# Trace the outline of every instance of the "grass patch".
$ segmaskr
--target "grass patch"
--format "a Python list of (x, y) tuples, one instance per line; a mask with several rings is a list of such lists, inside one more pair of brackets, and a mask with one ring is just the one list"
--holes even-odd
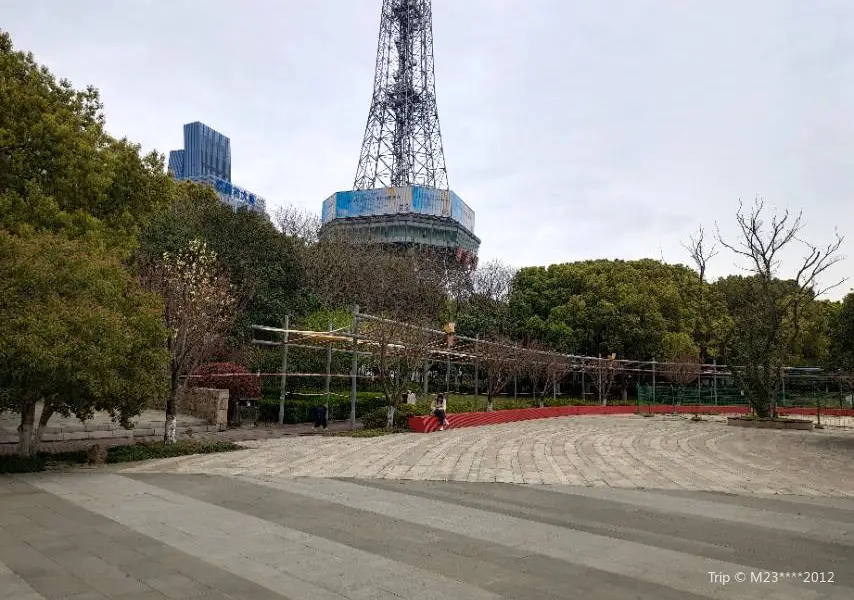
[[(107, 463), (120, 463), (190, 455), (233, 451), (242, 449), (242, 447), (230, 441), (208, 441), (182, 440), (172, 444), (161, 442), (145, 443), (111, 447), (107, 449)], [(0, 456), (0, 474), (37, 472), (42, 471), (47, 467), (53, 467), (86, 464), (88, 450), (77, 451), (56, 453), (40, 453), (36, 456), (25, 458), (12, 455)]]
[(369, 438), (405, 432), (406, 430), (397, 428), (391, 429), (376, 428), (372, 429), (362, 429), (351, 431), (344, 431), (325, 434), (325, 435), (333, 437)]

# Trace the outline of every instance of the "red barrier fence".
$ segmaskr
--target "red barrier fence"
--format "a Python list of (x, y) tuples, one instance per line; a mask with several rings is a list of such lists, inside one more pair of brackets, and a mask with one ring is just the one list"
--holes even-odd
[[(448, 415), (449, 428), (461, 428), (547, 418), (588, 415), (601, 415), (634, 414), (639, 411), (636, 405), (609, 405), (607, 406), (570, 406), (518, 409), (487, 412), (456, 413)], [(694, 406), (690, 405), (679, 405), (675, 407), (675, 413), (686, 414), (744, 414), (749, 412), (749, 408), (744, 405), (717, 406), (711, 405)], [(433, 416), (413, 416), (408, 418), (410, 431), (421, 433), (429, 433), (437, 430), (439, 426), (438, 420)], [(644, 405), (639, 409), (642, 414), (647, 413), (668, 414), (674, 411), (673, 405)], [(779, 415), (815, 415), (817, 411), (813, 408), (778, 408)], [(822, 415), (833, 416), (854, 416), (854, 409), (822, 409)]]

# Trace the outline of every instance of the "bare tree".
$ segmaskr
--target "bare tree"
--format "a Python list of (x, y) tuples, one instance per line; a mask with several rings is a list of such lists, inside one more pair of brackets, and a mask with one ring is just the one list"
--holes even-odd
[(367, 320), (363, 328), (363, 334), (375, 344), (374, 355), (374, 365), (388, 403), (387, 428), (393, 428), (395, 411), (402, 401), (410, 383), (412, 374), (421, 368), (430, 350), (438, 345), (442, 337), (425, 327), (405, 323), (389, 319)]
[(383, 314), (415, 322), (435, 319), (447, 303), (447, 294), (441, 273), (429, 255), (410, 248), (383, 246), (355, 236), (342, 233), (330, 234), (308, 249), (304, 266), (306, 280), (318, 299), (329, 309), (356, 303), (372, 314)]
[(457, 260), (455, 256), (445, 252), (441, 252), (434, 255), (434, 264), (438, 272), (438, 278), (448, 297), (448, 304), (447, 317), (449, 321), (456, 321), (461, 311), (470, 300), (474, 289), (474, 282), (475, 266), (473, 262), (465, 262)]
[(487, 262), (477, 267), (473, 274), (472, 287), (473, 293), (496, 302), (506, 302), (512, 290), (512, 284), (517, 273), (516, 269), (496, 259)]
[[(842, 260), (839, 251), (843, 238), (835, 233), (834, 240), (821, 248), (800, 238), (803, 227), (801, 212), (794, 216), (787, 210), (781, 214), (767, 213), (764, 201), (757, 198), (748, 211), (741, 202), (736, 217), (739, 233), (735, 242), (727, 242), (718, 229), (717, 238), (720, 244), (747, 262), (746, 271), (750, 274), (737, 306), (732, 306), (734, 325), (731, 346), (734, 357), (743, 366), (733, 371), (750, 392), (750, 402), (760, 417), (776, 416), (776, 399), (780, 390), (782, 369), (788, 357), (793, 342), (798, 335), (803, 312), (817, 297), (842, 282), (819, 288), (819, 278), (833, 265)], [(781, 282), (780, 275), (783, 254), (791, 245), (800, 245), (805, 251), (791, 278)]]
[(493, 408), (493, 398), (504, 390), (510, 380), (518, 371), (520, 360), (520, 350), (511, 344), (508, 338), (499, 338), (492, 341), (483, 341), (479, 344), (480, 352), (479, 360), (486, 376), (487, 411), (491, 412)]
[(170, 356), (170, 394), (167, 401), (164, 442), (176, 442), (176, 429), (178, 396), (183, 387), (181, 377), (192, 373), (210, 353), (227, 335), (239, 307), (240, 299), (248, 295), (235, 290), (217, 263), (216, 253), (208, 250), (204, 241), (192, 240), (187, 249), (174, 253), (164, 253), (161, 259), (149, 265), (142, 277), (143, 284), (148, 290), (159, 294), (163, 302), (163, 319), (170, 334), (167, 345)]
[(677, 403), (684, 403), (685, 393), (688, 386), (697, 381), (699, 374), (699, 363), (696, 355), (689, 355), (673, 356), (673, 362), (665, 363), (661, 365), (661, 372), (664, 377), (676, 386), (678, 392), (672, 396), (673, 412), (675, 415)]
[(599, 394), (602, 405), (606, 405), (612, 389), (621, 374), (620, 362), (615, 359), (617, 358), (613, 354), (605, 358), (592, 359), (588, 361), (586, 367), (592, 367), (592, 373), (593, 385)]
[(317, 242), (321, 225), (321, 220), (319, 215), (303, 207), (291, 204), (289, 204), (278, 209), (275, 216), (275, 222), (279, 229), (284, 235), (298, 239), (309, 244), (313, 244)]
[(683, 244), (696, 268), (699, 276), (697, 291), (695, 296), (697, 317), (694, 326), (694, 339), (699, 343), (700, 361), (705, 361), (708, 357), (712, 325), (711, 320), (711, 307), (706, 296), (706, 288), (707, 284), (706, 275), (709, 261), (719, 253), (719, 249), (716, 244), (707, 242), (704, 229), (701, 225), (696, 234), (689, 235), (688, 243)]
[(687, 386), (698, 380), (700, 368), (699, 348), (692, 338), (690, 334), (683, 332), (669, 332), (663, 337), (662, 346), (664, 357), (666, 362), (662, 363), (660, 369), (663, 376), (677, 387), (677, 393), (672, 397), (673, 411), (675, 415), (677, 401), (683, 402)]
[(524, 350), (525, 356), (522, 362), (524, 373), (531, 382), (533, 397), (540, 408), (544, 408), (546, 395), (551, 387), (568, 372), (569, 366), (563, 357), (550, 351), (539, 343), (531, 343)]

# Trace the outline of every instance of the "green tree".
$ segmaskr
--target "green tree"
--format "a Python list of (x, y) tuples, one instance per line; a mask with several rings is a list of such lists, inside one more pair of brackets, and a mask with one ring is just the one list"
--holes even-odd
[(837, 310), (831, 317), (829, 361), (831, 367), (854, 374), (854, 291), (845, 296)]
[(608, 355), (613, 353), (626, 358), (646, 359), (661, 355), (662, 336), (668, 332), (691, 331), (696, 315), (691, 298), (698, 277), (689, 268), (679, 265), (667, 265), (653, 260), (646, 259), (637, 261), (597, 260), (521, 269), (516, 277), (510, 300), (510, 317), (516, 336), (521, 339), (537, 339), (560, 351), (590, 355)]
[(220, 202), (211, 187), (190, 182), (180, 182), (177, 187), (174, 202), (170, 210), (156, 216), (142, 234), (136, 260), (142, 266), (158, 261), (164, 252), (175, 252), (186, 247), (192, 239), (203, 240), (209, 250), (215, 253), (219, 264), (227, 273), (229, 279), (237, 288), (247, 291), (246, 301), (236, 316), (231, 333), (232, 346), (240, 346), (249, 342), (251, 324), (279, 326), (286, 314), (302, 314), (311, 308), (312, 302), (302, 281), (299, 261), (300, 243), (297, 239), (280, 233), (265, 216), (248, 210), (234, 210)]
[[(109, 410), (123, 423), (142, 406), (146, 395), (156, 396), (165, 356), (162, 351), (164, 330), (155, 317), (156, 299), (142, 293), (122, 265), (147, 221), (170, 202), (173, 186), (158, 154), (141, 155), (139, 146), (106, 134), (100, 96), (94, 87), (76, 91), (67, 80), (57, 80), (46, 67), (37, 64), (32, 54), (15, 51), (8, 33), (0, 31), (0, 233), (3, 237), (2, 277), (4, 318), (0, 328), (0, 389), (4, 409), (22, 412), (21, 453), (30, 453), (54, 411), (86, 418), (95, 410)], [(33, 433), (36, 405), (44, 402), (38, 429)]]
[[(165, 332), (160, 319), (160, 306), (157, 298), (142, 291), (137, 281), (128, 274), (116, 257), (87, 240), (71, 240), (62, 235), (45, 232), (21, 237), (0, 230), (0, 354), (0, 408), (21, 414), (19, 430), (19, 454), (26, 456), (36, 450), (49, 419), (55, 413), (87, 419), (96, 411), (108, 411), (124, 425), (144, 407), (147, 401), (161, 396), (165, 390)], [(36, 430), (36, 409), (40, 402), (42, 409)]]
[(73, 236), (87, 235), (114, 249), (128, 251), (135, 242), (139, 230), (151, 216), (168, 205), (172, 184), (165, 172), (162, 156), (152, 153), (142, 156), (139, 147), (125, 139), (117, 140), (106, 133), (99, 92), (92, 86), (76, 91), (66, 79), (57, 80), (47, 68), (37, 64), (32, 54), (14, 50), (10, 36), (0, 30), (0, 154), (0, 227), (17, 234), (36, 230), (63, 231)]

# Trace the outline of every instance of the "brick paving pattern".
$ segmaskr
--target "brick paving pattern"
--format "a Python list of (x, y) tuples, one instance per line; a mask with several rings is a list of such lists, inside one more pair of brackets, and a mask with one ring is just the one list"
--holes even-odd
[(339, 477), (460, 481), (709, 490), (740, 493), (767, 493), (854, 496), (854, 431), (840, 429), (809, 432), (735, 428), (718, 421), (692, 422), (685, 418), (635, 417), (575, 417), (530, 421), (425, 434), (399, 434), (373, 438), (302, 437), (246, 442), (247, 452), (170, 459), (136, 467), (141, 471), (294, 477)]
[[(101, 469), (0, 479), (0, 588), (4, 600), (162, 600), (166, 599), (247, 600), (490, 600), (621, 599), (678, 600), (762, 598), (776, 600), (844, 600), (854, 595), (854, 500), (784, 496), (740, 496), (698, 492), (627, 490), (560, 485), (550, 486), (419, 481), (353, 480), (121, 472)], [(768, 583), (736, 582), (736, 573), (768, 573)], [(834, 583), (804, 583), (805, 573), (814, 573)], [(726, 585), (711, 579), (710, 571), (731, 578)]]

